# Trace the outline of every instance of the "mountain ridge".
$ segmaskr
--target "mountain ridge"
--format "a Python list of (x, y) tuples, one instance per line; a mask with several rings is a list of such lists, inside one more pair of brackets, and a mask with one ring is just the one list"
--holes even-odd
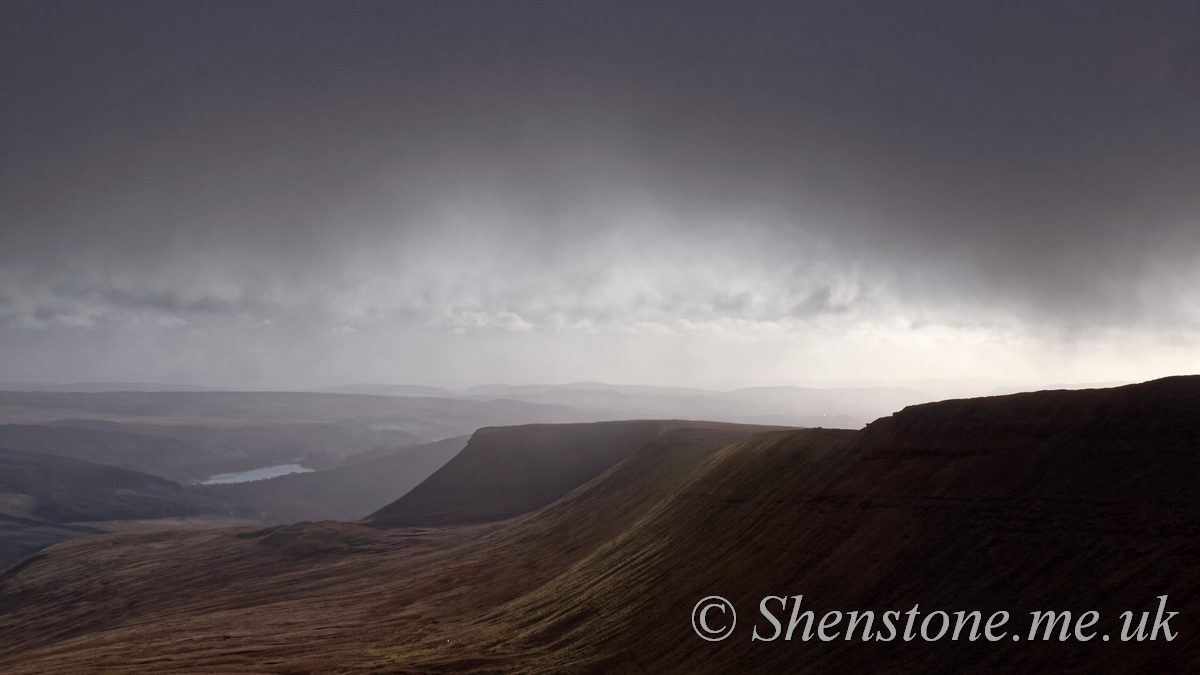
[[(661, 433), (594, 478), (540, 509), (506, 520), (474, 525), (377, 528), (335, 523), (303, 523), (286, 527), (96, 538), (54, 547), (0, 575), (0, 629), (14, 641), (0, 650), (0, 666), (13, 673), (137, 668), (144, 672), (617, 672), (1042, 672), (1190, 672), (1200, 666), (1194, 619), (1200, 612), (1200, 440), (1191, 433), (1200, 414), (1200, 376), (1105, 390), (1040, 393), (912, 406), (858, 431), (816, 429), (763, 432), (747, 437), (700, 422)], [(1009, 611), (1021, 641), (750, 641), (751, 628), (771, 630), (756, 609), (766, 595), (801, 596), (818, 617), (830, 610)], [(1026, 641), (1023, 634), (1031, 611), (1098, 611), (1112, 642)], [(1167, 595), (1179, 641), (1118, 642), (1120, 611), (1152, 611), (1160, 595)], [(733, 640), (710, 643), (697, 636), (687, 618), (700, 597), (728, 597), (740, 616)]]

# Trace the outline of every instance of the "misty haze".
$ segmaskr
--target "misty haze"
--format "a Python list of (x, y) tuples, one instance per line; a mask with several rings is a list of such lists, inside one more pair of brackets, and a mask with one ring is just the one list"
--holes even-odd
[[(255, 673), (1198, 672), (1200, 663), (1200, 198), (1200, 8), (1193, 2), (698, 2), (210, 0), (7, 0), (0, 4), (0, 636), (0, 672)], [(962, 625), (974, 613), (1008, 622), (979, 633)]]

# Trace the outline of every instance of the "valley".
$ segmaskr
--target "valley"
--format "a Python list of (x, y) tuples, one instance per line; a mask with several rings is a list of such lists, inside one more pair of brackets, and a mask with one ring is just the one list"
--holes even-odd
[[(872, 672), (884, 663), (891, 672), (1188, 672), (1200, 666), (1194, 631), (1200, 588), (1200, 377), (1179, 377), (1111, 389), (1041, 392), (913, 406), (854, 430), (765, 428), (730, 424), (672, 421), (494, 428), (478, 431), (464, 449), (405, 496), (356, 523), (320, 522), (252, 528), (117, 534), (78, 539), (47, 549), (0, 574), (0, 631), (11, 638), (0, 653), (4, 672), (338, 673), (355, 672)], [(761, 597), (798, 594), (814, 609), (1001, 609), (1018, 616), (1049, 609), (1098, 612), (1113, 642), (896, 642), (750, 641), (750, 630), (771, 628), (755, 610)], [(1119, 612), (1151, 611), (1162, 594), (1169, 594), (1177, 640), (1117, 642)], [(701, 641), (687, 619), (697, 600), (716, 593), (738, 608), (739, 622), (731, 640)]]

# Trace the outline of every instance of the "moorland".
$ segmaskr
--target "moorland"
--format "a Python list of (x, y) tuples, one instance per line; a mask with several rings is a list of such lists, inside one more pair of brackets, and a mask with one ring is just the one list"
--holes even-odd
[[(601, 672), (1193, 672), (1200, 667), (1200, 643), (1194, 637), (1200, 594), (1200, 377), (1177, 377), (1110, 389), (1038, 392), (910, 405), (859, 430), (779, 427), (673, 420), (480, 426), (463, 448), (413, 488), (359, 520), (108, 534), (75, 538), (37, 552), (0, 573), (0, 670), (13, 673)], [(1006, 611), (1019, 618), (1036, 611), (1099, 612), (1096, 630), (1112, 640), (1022, 640), (752, 641), (752, 628), (771, 629), (757, 609), (762, 597), (800, 595), (813, 610)], [(699, 598), (721, 594), (738, 609), (739, 624), (729, 640), (708, 643), (695, 634), (689, 616)], [(1153, 612), (1163, 594), (1169, 597), (1176, 640), (1120, 640), (1120, 613)]]

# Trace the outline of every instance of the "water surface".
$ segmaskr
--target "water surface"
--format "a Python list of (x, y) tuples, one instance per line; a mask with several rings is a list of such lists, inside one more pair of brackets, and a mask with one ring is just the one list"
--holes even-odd
[(287, 464), (260, 468), (247, 471), (217, 474), (202, 482), (201, 485), (246, 482), (267, 479), (293, 473), (313, 472), (312, 469), (305, 468), (297, 464)]

